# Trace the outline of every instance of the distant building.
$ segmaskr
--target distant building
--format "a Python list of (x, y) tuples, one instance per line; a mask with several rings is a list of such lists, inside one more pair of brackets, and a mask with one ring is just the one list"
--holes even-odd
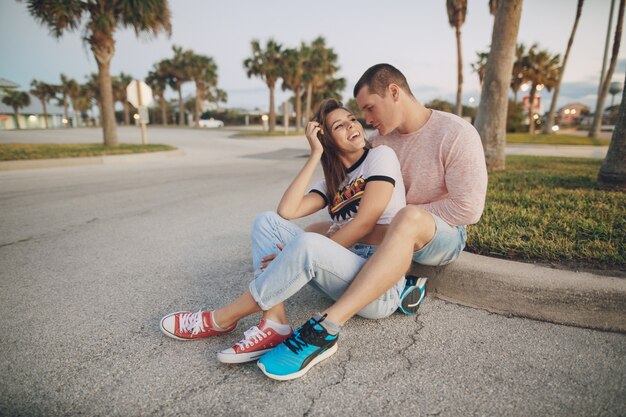
[[(45, 118), (41, 101), (36, 97), (29, 93), (31, 101), (30, 105), (19, 109), (20, 117), (20, 127), (23, 129), (30, 129), (45, 128)], [(57, 105), (56, 100), (52, 99), (47, 103), (48, 123), (48, 128), (57, 128), (65, 126), (63, 122), (64, 116), (64, 111), (62, 106)], [(16, 129), (15, 113), (12, 107), (5, 104), (0, 101), (0, 130)], [(20, 88), (19, 85), (7, 79), (0, 78), (0, 98), (4, 96), (7, 91)]]
[(580, 103), (571, 103), (557, 110), (557, 123), (562, 126), (574, 125), (581, 124), (582, 120), (590, 113), (590, 109), (587, 105)]

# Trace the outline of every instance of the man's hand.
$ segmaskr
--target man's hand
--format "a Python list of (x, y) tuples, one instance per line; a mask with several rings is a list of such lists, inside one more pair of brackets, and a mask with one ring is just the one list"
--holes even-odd
[[(276, 254), (272, 254), (264, 257), (261, 259), (262, 263), (260, 267), (261, 271), (262, 270), (266, 269), (270, 262), (275, 259), (278, 254), (277, 252)], [(276, 245), (280, 252), (284, 249), (284, 245), (277, 244), (279, 245)]]

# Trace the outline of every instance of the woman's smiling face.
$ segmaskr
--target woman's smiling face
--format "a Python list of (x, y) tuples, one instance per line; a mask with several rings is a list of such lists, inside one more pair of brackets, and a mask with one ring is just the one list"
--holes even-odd
[(329, 130), (330, 135), (341, 152), (350, 153), (362, 149), (365, 145), (365, 139), (364, 130), (362, 126), (353, 114), (343, 108), (339, 108), (329, 113), (326, 118), (325, 128)]

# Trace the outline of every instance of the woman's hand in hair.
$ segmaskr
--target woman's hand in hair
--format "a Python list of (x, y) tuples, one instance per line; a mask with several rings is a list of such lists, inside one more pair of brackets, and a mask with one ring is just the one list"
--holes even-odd
[(306, 131), (306, 137), (309, 143), (311, 150), (311, 155), (321, 155), (323, 152), (323, 148), (318, 135), (323, 135), (321, 124), (315, 121), (312, 121), (307, 124)]

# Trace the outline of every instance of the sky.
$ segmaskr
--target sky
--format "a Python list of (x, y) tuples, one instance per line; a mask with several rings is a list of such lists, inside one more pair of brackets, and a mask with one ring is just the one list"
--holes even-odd
[[(142, 80), (157, 61), (173, 56), (172, 44), (212, 57), (218, 65), (218, 86), (229, 94), (227, 107), (268, 109), (269, 91), (260, 79), (247, 77), (242, 61), (251, 56), (251, 41), (256, 38), (264, 44), (271, 37), (287, 48), (295, 48), (322, 35), (338, 55), (339, 71), (337, 75), (346, 79), (348, 85), (342, 96), (346, 102), (352, 95), (352, 89), (362, 73), (372, 65), (383, 62), (391, 63), (404, 73), (417, 99), (424, 103), (436, 98), (455, 102), (457, 73), (455, 31), (449, 24), (444, 0), (357, 0), (302, 2), (292, 0), (240, 1), (170, 0), (173, 30), (171, 36), (139, 37), (130, 29), (118, 29), (115, 34), (116, 52), (111, 65), (111, 74), (126, 73)], [(58, 84), (61, 72), (83, 83), (88, 73), (98, 71), (94, 57), (82, 40), (83, 31), (68, 32), (58, 39), (50, 35), (48, 29), (38, 24), (28, 13), (25, 2), (0, 0), (0, 77), (18, 83), (22, 89), (28, 89), (32, 79)], [(594, 110), (603, 56), (611, 0), (586, 0), (564, 76), (558, 106), (580, 101)], [(518, 40), (528, 45), (538, 43), (540, 48), (563, 56), (575, 17), (577, 0), (524, 0)], [(463, 100), (466, 105), (471, 98), (478, 98), (480, 91), (478, 77), (469, 64), (476, 61), (476, 52), (489, 50), (493, 20), (488, 9), (488, 0), (468, 0), (467, 16), (462, 31), (463, 77)], [(626, 69), (626, 46), (623, 38), (613, 81), (623, 82)], [(277, 103), (288, 99), (292, 93), (276, 89)], [(545, 91), (541, 93), (544, 110), (548, 109), (551, 95)], [(187, 83), (182, 91), (186, 95), (193, 95), (193, 83)], [(615, 16), (610, 38), (615, 28)]]

